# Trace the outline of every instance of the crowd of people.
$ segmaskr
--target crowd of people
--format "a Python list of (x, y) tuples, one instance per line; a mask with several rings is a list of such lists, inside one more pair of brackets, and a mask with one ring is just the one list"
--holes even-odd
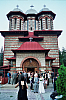
[[(41, 86), (40, 85), (41, 83), (45, 86), (42, 87), (47, 88), (47, 85), (49, 85), (49, 77), (50, 79), (49, 73), (46, 69), (44, 73), (41, 72), (43, 71), (40, 71), (39, 75), (36, 70), (35, 74), (34, 72), (32, 72), (28, 71), (27, 73), (24, 71), (23, 71), (19, 73), (18, 71), (15, 71), (12, 73), (11, 74), (9, 70), (7, 74), (8, 80), (8, 84), (13, 84), (11, 85), (16, 84), (20, 81), (21, 81), (21, 77), (24, 76), (24, 80), (28, 83), (30, 83), (30, 89), (34, 89), (35, 92), (35, 90), (33, 86), (34, 83), (36, 86), (36, 81), (38, 81), (37, 84), (37, 88)], [(36, 79), (36, 77), (37, 77), (37, 78)], [(43, 82), (44, 83), (42, 83), (42, 82)], [(38, 87), (38, 85), (39, 85), (39, 86)], [(37, 90), (37, 92), (38, 92), (38, 91)]]
[[(19, 73), (16, 71), (15, 73), (15, 71), (12, 73), (10, 73), (10, 70), (7, 74), (8, 78), (8, 84), (13, 84), (11, 85), (16, 84), (15, 89), (18, 85), (19, 86), (18, 99), (18, 100), (27, 100), (27, 91), (28, 86), (27, 83), (31, 84), (30, 85), (30, 90), (34, 90), (34, 93), (39, 93), (37, 92), (41, 93), (45, 93), (45, 89), (47, 89), (47, 87), (49, 84), (49, 77), (50, 79), (49, 71), (45, 70), (45, 71), (43, 74), (41, 70), (39, 74), (38, 74), (36, 70), (35, 73), (33, 72), (28, 71), (27, 73), (24, 71), (23, 71)], [(54, 87), (54, 91), (55, 91), (55, 87), (54, 84), (55, 86), (54, 82), (56, 78), (57, 80), (56, 76), (54, 79), (54, 72), (52, 71), (51, 75), (52, 81)], [(22, 99), (22, 95), (24, 98)], [(25, 94), (26, 96), (24, 96)]]
[(19, 73), (18, 71), (15, 71), (11, 73), (10, 72), (9, 70), (7, 74), (8, 80), (8, 84), (13, 84), (11, 85), (16, 84), (20, 81), (21, 81), (21, 77), (24, 76), (24, 78), (27, 82), (27, 74), (24, 70), (24, 73), (23, 71)]

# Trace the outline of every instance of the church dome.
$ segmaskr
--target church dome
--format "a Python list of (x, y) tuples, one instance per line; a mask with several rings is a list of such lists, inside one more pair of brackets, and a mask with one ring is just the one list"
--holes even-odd
[(34, 9), (30, 9), (26, 11), (25, 14), (37, 14), (37, 11)]
[(17, 11), (24, 12), (22, 10), (18, 8), (14, 8), (13, 11)]
[(44, 7), (44, 8), (39, 11), (39, 12), (46, 11), (52, 11), (50, 10), (49, 9)]

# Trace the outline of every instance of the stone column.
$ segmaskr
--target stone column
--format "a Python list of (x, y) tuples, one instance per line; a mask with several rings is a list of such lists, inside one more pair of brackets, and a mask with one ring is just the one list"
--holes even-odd
[(38, 21), (36, 19), (36, 30), (38, 30)]
[(53, 19), (52, 21), (52, 31), (53, 29)]
[(27, 30), (27, 21), (25, 21), (25, 30)]
[(21, 30), (23, 30), (23, 20), (21, 20)]
[(36, 30), (35, 29), (35, 20), (33, 18), (32, 23), (32, 31)]
[(9, 30), (11, 30), (11, 20), (9, 20)]
[(45, 30), (45, 18), (42, 19), (43, 26), (43, 30)]
[(30, 20), (27, 21), (29, 21), (28, 26), (28, 31), (30, 31)]
[(19, 30), (20, 24), (20, 19), (17, 19), (16, 26), (16, 30)]
[(48, 20), (48, 29), (50, 30), (51, 29), (50, 18)]
[(12, 30), (14, 30), (14, 19), (12, 19)]
[(41, 20), (39, 20), (39, 30), (41, 30)]

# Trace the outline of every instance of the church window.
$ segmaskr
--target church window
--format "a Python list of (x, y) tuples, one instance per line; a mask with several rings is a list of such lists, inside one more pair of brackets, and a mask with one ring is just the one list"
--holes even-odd
[(36, 19), (35, 21), (35, 31), (36, 29)]
[(41, 20), (41, 31), (42, 29), (42, 18)]
[(11, 23), (10, 30), (12, 26), (12, 18), (11, 20)]
[(46, 25), (46, 29), (48, 29), (48, 18), (46, 16), (45, 21)]
[(52, 31), (52, 19), (50, 19), (50, 25)]
[(27, 31), (28, 29), (28, 19), (27, 21)]
[(31, 21), (30, 27), (31, 25), (31, 31), (32, 29), (32, 18), (31, 20), (30, 23)]
[(20, 31), (21, 29), (21, 18), (20, 20)]
[(15, 18), (14, 21), (14, 29), (16, 29), (16, 24), (17, 18)]
[(32, 31), (32, 26), (31, 29)]

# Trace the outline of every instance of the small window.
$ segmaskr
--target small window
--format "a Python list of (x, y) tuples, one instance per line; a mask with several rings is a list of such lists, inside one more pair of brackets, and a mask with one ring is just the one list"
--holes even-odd
[(36, 29), (36, 19), (35, 21), (35, 31)]
[(12, 18), (11, 20), (11, 24), (10, 29), (12, 28)]
[(52, 31), (52, 19), (50, 19), (50, 25)]
[(31, 26), (31, 30), (32, 32), (32, 28)]
[(41, 31), (43, 29), (42, 26), (42, 18), (41, 21)]
[(28, 29), (28, 19), (27, 21), (27, 31)]
[(20, 20), (20, 31), (21, 29), (21, 18)]
[(14, 29), (16, 29), (16, 24), (17, 18), (13, 19), (15, 20), (14, 23)]
[(45, 21), (46, 25), (46, 29), (48, 29), (48, 18), (46, 16)]

